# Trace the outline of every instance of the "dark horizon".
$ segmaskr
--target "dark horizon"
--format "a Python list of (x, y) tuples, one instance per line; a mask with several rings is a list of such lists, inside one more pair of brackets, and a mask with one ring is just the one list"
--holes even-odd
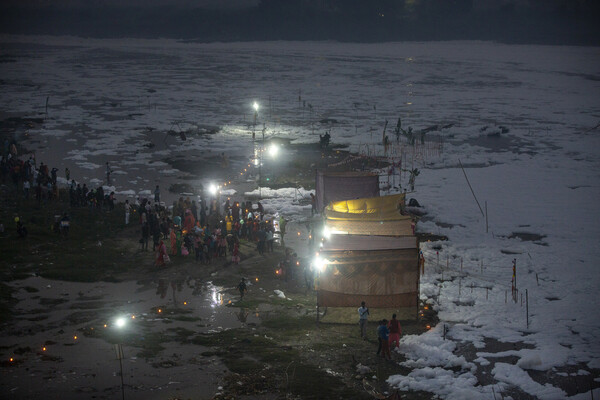
[(138, 38), (169, 38), (204, 42), (225, 41), (312, 40), (330, 40), (346, 42), (374, 42), (452, 40), (488, 40), (508, 43), (539, 44), (600, 45), (600, 4), (592, 0), (571, 1), (567, 0), (490, 1), (464, 0), (382, 0), (365, 2), (360, 0), (262, 0), (255, 5), (243, 7), (217, 7), (204, 5), (192, 6), (187, 2), (180, 2), (175, 5), (163, 5), (157, 0), (150, 6), (141, 7), (134, 2), (85, 5), (77, 2), (63, 2), (52, 5), (41, 5), (37, 3), (7, 4), (0, 5), (0, 32), (6, 34), (30, 34), (69, 35), (99, 38), (133, 37)]

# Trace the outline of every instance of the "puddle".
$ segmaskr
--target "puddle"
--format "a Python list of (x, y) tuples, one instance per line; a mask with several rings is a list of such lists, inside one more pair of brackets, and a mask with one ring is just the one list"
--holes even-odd
[(21, 281), (11, 282), (11, 286), (34, 288), (38, 291), (32, 293), (19, 289), (14, 296), (18, 302), (15, 306), (15, 319), (2, 331), (2, 342), (8, 348), (17, 345), (22, 346), (31, 341), (30, 346), (36, 348), (50, 338), (55, 341), (72, 342), (72, 336), (83, 329), (102, 329), (113, 326), (118, 316), (124, 316), (132, 320), (130, 329), (136, 329), (142, 332), (154, 332), (166, 329), (185, 329), (198, 333), (211, 333), (233, 328), (240, 328), (260, 324), (259, 313), (226, 306), (238, 300), (222, 287), (216, 286), (211, 282), (204, 282), (194, 279), (160, 279), (142, 285), (132, 281), (116, 283), (99, 282), (95, 283), (78, 283), (48, 280), (40, 277), (34, 277)]
[[(11, 370), (0, 381), (17, 398), (40, 398), (44, 390), (51, 390), (65, 394), (65, 400), (79, 398), (77, 393), (93, 388), (99, 399), (120, 397), (119, 366), (112, 341), (122, 332), (128, 338), (124, 348), (123, 366), (128, 398), (147, 399), (149, 389), (168, 397), (167, 393), (175, 394), (193, 388), (198, 391), (214, 386), (215, 376), (225, 369), (218, 359), (209, 359), (200, 355), (206, 348), (189, 343), (196, 334), (216, 332), (232, 328), (251, 328), (260, 323), (259, 311), (226, 306), (237, 299), (226, 288), (188, 277), (176, 278), (160, 278), (142, 283), (132, 281), (116, 283), (78, 283), (48, 280), (40, 277), (32, 277), (25, 280), (9, 282), (12, 287), (19, 288), (15, 293), (15, 318), (3, 327), (0, 337), (3, 346), (0, 350), (0, 358), (7, 360), (14, 356), (14, 362), (1, 364)], [(119, 316), (125, 317), (126, 324), (117, 332), (93, 334), (104, 329), (116, 329), (116, 321)], [(27, 384), (33, 379), (43, 380), (44, 388)], [(176, 382), (193, 382), (187, 388)], [(17, 349), (28, 349), (19, 355)], [(161, 374), (159, 370), (166, 370), (168, 374)], [(65, 390), (66, 386), (78, 390)]]
[(548, 246), (548, 243), (541, 240), (547, 237), (547, 235), (540, 234), (528, 232), (513, 232), (507, 237), (510, 239), (517, 238), (521, 240), (522, 241), (530, 241), (537, 245)]

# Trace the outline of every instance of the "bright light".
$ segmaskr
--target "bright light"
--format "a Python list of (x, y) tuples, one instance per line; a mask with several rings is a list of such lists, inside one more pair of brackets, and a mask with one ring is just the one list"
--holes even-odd
[(326, 225), (323, 230), (323, 237), (327, 239), (329, 239), (331, 235), (331, 231)]
[(253, 109), (254, 107), (255, 112), (258, 112), (259, 108), (259, 104), (255, 101), (253, 104)]
[(214, 184), (210, 184), (209, 189), (209, 193), (212, 195), (216, 195), (218, 190), (218, 186)]
[(277, 156), (279, 152), (279, 146), (275, 144), (271, 144), (269, 147), (269, 155), (273, 158), (277, 157)]
[(126, 319), (124, 317), (120, 317), (115, 320), (115, 326), (118, 328), (122, 328), (124, 327), (126, 323)]
[(323, 272), (329, 262), (329, 261), (318, 256), (314, 259), (313, 264), (315, 268), (318, 272)]

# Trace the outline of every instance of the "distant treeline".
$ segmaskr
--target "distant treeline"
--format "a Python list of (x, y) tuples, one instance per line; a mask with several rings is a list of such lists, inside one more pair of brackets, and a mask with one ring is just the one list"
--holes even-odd
[(513, 43), (600, 45), (600, 0), (530, 0), (526, 1), (478, 0), (262, 0), (258, 6), (228, 10), (173, 7), (138, 7), (116, 6), (7, 6), (0, 5), (0, 33), (67, 35), (107, 38), (122, 37), (137, 37), (152, 38), (163, 37), (204, 41), (309, 40), (331, 40), (361, 42), (420, 40), (491, 40)]

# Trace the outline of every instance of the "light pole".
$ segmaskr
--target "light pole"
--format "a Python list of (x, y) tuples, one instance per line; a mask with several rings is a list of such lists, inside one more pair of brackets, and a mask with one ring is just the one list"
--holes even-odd
[(255, 129), (257, 121), (259, 106), (259, 105), (256, 101), (253, 103), (254, 113), (254, 120), (253, 127), (252, 138), (254, 141), (255, 137)]
[[(123, 357), (123, 351), (121, 342), (114, 345), (115, 347), (116, 355), (120, 365), (120, 374), (122, 394), (122, 400), (125, 400), (124, 384), (123, 371), (122, 361)], [(126, 318), (122, 317), (118, 317), (115, 322), (115, 326), (119, 329), (123, 329), (126, 324)]]

